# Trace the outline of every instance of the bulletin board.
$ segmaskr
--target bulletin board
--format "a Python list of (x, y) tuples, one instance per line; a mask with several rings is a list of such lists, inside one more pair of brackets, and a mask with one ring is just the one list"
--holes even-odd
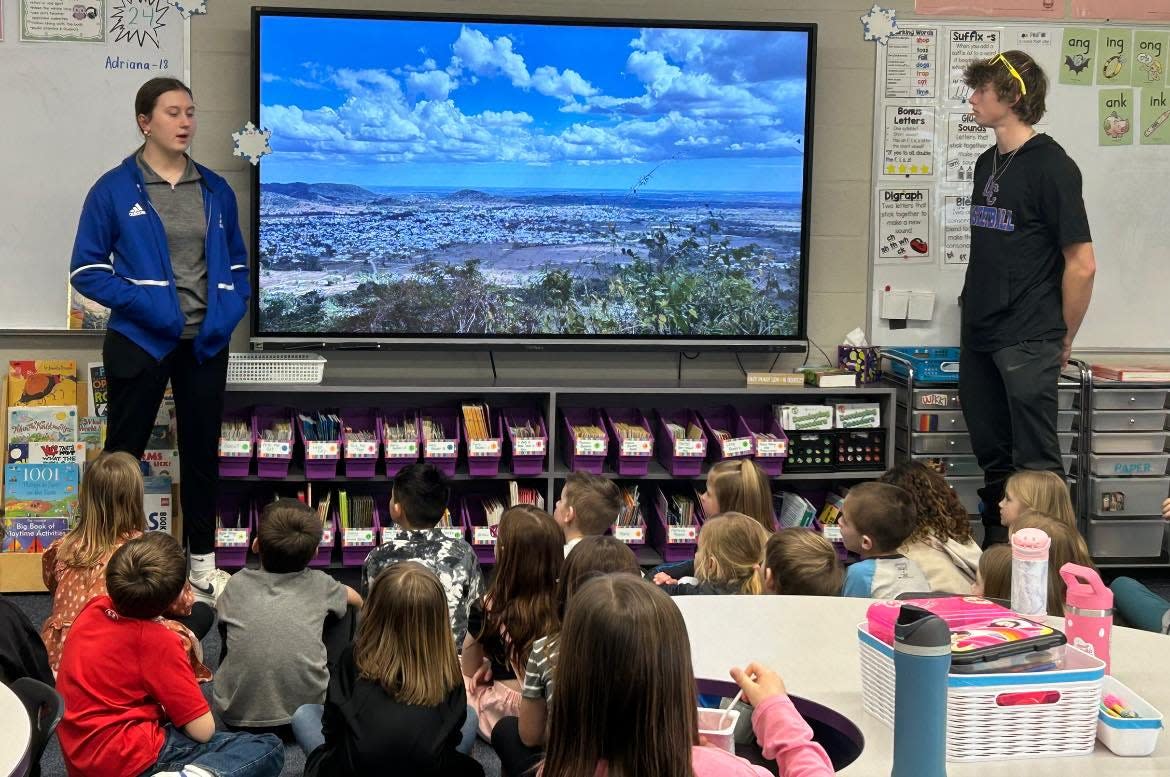
[[(1164, 348), (1170, 343), (1170, 184), (1170, 87), (1167, 80), (1170, 28), (1136, 25), (1077, 25), (899, 19), (899, 31), (887, 46), (877, 46), (871, 245), (872, 280), (871, 341), (884, 345), (955, 345), (959, 339), (958, 296), (962, 290), (968, 257), (973, 167), (977, 157), (994, 143), (994, 134), (971, 121), (961, 72), (968, 62), (1011, 49), (1025, 50), (1042, 66), (1049, 79), (1046, 116), (1035, 128), (1052, 136), (1079, 166), (1098, 268), (1091, 306), (1076, 340), (1076, 349), (1119, 348), (1133, 350)], [(909, 320), (906, 328), (894, 329), (881, 316), (884, 290), (935, 293), (931, 319)]]
[(102, 173), (116, 165), (142, 142), (135, 124), (133, 101), (138, 88), (152, 76), (173, 76), (187, 81), (189, 24), (170, 0), (0, 0), (0, 111), (3, 127), (0, 145), (0, 301), (0, 330), (66, 330), (69, 322), (69, 262), (81, 207), (88, 190)]

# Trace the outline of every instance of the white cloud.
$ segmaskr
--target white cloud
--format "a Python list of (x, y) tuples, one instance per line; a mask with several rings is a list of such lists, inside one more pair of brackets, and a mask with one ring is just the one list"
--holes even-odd
[(597, 94), (598, 90), (594, 87), (576, 71), (569, 69), (559, 72), (553, 66), (543, 66), (538, 68), (532, 73), (531, 82), (534, 89), (543, 95), (555, 97), (563, 100), (570, 101), (576, 96), (591, 96)]
[(260, 78), (262, 83), (269, 83), (278, 81), (282, 80), (281, 76), (271, 73), (262, 73)]
[(456, 84), (446, 72), (441, 70), (430, 70), (426, 72), (411, 73), (407, 76), (406, 81), (409, 91), (421, 94), (429, 100), (445, 100), (451, 91), (455, 88)]
[(504, 36), (499, 37), (492, 41), (481, 32), (464, 26), (452, 48), (459, 65), (480, 76), (488, 76), (501, 74), (509, 78), (512, 84), (526, 89), (531, 81), (523, 56), (513, 51), (511, 39)]

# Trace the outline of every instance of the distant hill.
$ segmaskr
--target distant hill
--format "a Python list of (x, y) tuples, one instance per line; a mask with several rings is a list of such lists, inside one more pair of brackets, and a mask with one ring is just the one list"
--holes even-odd
[(449, 201), (472, 202), (485, 202), (498, 200), (499, 198), (493, 195), (478, 190), (470, 189), (461, 189), (443, 198)]
[(387, 198), (359, 186), (346, 184), (293, 182), (295, 183), (269, 183), (261, 185), (262, 194), (270, 193), (285, 196), (296, 200), (333, 205), (363, 204), (375, 201), (387, 202)]

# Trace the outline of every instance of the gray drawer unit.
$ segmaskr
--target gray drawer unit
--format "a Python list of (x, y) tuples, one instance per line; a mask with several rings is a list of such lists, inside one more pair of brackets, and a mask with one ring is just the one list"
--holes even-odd
[(1168, 391), (1164, 389), (1122, 389), (1113, 387), (1102, 388), (1101, 384), (1096, 384), (1091, 394), (1092, 398), (1091, 406), (1095, 410), (1152, 410), (1164, 408)]
[(1092, 429), (1097, 432), (1142, 431), (1160, 431), (1165, 428), (1167, 416), (1170, 411), (1164, 410), (1093, 410), (1092, 415)]
[(919, 454), (972, 454), (972, 446), (970, 438), (966, 433), (924, 433), (914, 435), (912, 442), (912, 453)]
[(947, 477), (982, 476), (982, 471), (974, 455), (939, 456), (913, 455), (911, 458), (940, 473)]
[(1074, 443), (1078, 436), (1076, 433), (1058, 433), (1061, 454), (1066, 455), (1072, 453)]
[(1078, 411), (1063, 411), (1058, 412), (1057, 423), (1057, 432), (1068, 432), (1073, 430), (1079, 415)]
[(1079, 389), (1062, 389), (1058, 391), (1058, 410), (1072, 410), (1075, 404)]
[(1161, 477), (1139, 477), (1093, 478), (1090, 494), (1089, 513), (1097, 518), (1110, 519), (1118, 517), (1149, 516), (1161, 516), (1161, 503), (1170, 493), (1170, 475)]
[(983, 477), (953, 477), (948, 479), (949, 484), (969, 514), (978, 514), (981, 500), (977, 490), (983, 486)]
[(1159, 517), (1142, 519), (1108, 519), (1100, 520), (1089, 518), (1088, 523), (1087, 540), (1092, 557), (1105, 559), (1116, 558), (1158, 559), (1162, 554), (1163, 541), (1167, 523)]
[(1091, 452), (1099, 454), (1151, 454), (1163, 452), (1166, 446), (1166, 432), (1096, 432), (1092, 433)]
[(929, 389), (915, 388), (914, 393), (914, 409), (919, 410), (957, 410), (961, 409), (959, 397), (957, 388), (951, 389)]
[(1157, 476), (1166, 474), (1170, 455), (1165, 453), (1154, 453), (1139, 455), (1111, 455), (1089, 454), (1089, 471), (1091, 475), (1106, 477), (1133, 476)]
[[(936, 411), (921, 411), (917, 410), (912, 413), (911, 419), (914, 432), (967, 432), (967, 425), (962, 412), (958, 410)], [(907, 412), (904, 406), (899, 405), (898, 410), (897, 425), (904, 428), (907, 423)]]

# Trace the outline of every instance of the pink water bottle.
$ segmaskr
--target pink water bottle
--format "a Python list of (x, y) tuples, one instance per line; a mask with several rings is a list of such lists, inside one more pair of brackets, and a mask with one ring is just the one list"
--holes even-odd
[(1066, 635), (1070, 644), (1078, 649), (1095, 656), (1104, 662), (1106, 674), (1110, 672), (1110, 644), (1113, 619), (1113, 592), (1104, 584), (1096, 570), (1067, 562), (1059, 571), (1067, 587), (1064, 607)]
[(1011, 609), (1020, 615), (1038, 617), (1046, 615), (1048, 607), (1047, 599), (1048, 589), (1048, 559), (1051, 539), (1043, 530), (1027, 528), (1017, 531), (1012, 535), (1011, 542), (1012, 554)]

